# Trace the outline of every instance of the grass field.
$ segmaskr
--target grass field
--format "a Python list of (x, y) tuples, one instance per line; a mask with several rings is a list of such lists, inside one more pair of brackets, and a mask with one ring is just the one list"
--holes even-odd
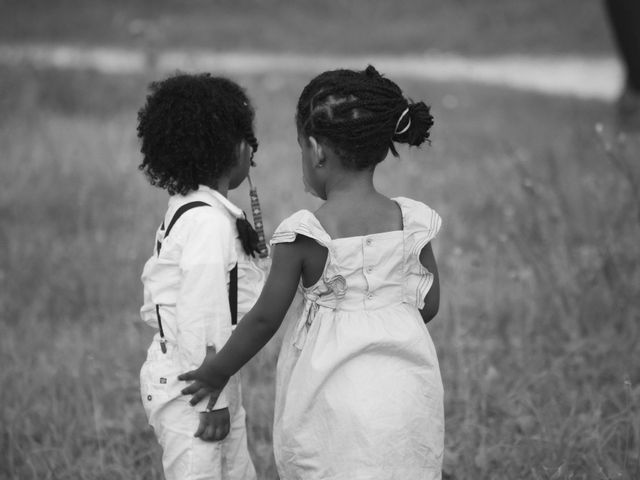
[[(617, 134), (612, 105), (464, 84), (400, 82), (408, 96), (430, 102), (436, 119), (432, 145), (417, 151), (401, 149), (401, 159), (390, 158), (379, 167), (375, 181), (384, 194), (410, 196), (433, 206), (444, 218), (442, 233), (433, 244), (442, 279), (442, 310), (429, 327), (438, 350), (445, 389), (447, 428), (444, 478), (450, 480), (634, 480), (640, 477), (640, 348), (640, 137)], [(136, 167), (140, 160), (135, 132), (136, 112), (154, 75), (104, 76), (90, 71), (62, 72), (26, 66), (0, 68), (0, 479), (162, 479), (159, 448), (145, 418), (138, 392), (138, 372), (153, 331), (136, 323), (141, 297), (140, 271), (153, 246), (151, 239), (167, 203), (164, 193), (148, 185)], [(412, 53), (437, 49), (467, 54), (529, 52), (612, 53), (599, 0), (535, 1), (336, 0), (331, 2), (269, 0), (179, 1), (119, 0), (1, 0), (0, 43), (57, 42), (96, 45), (229, 49), (345, 53)], [(293, 119), (294, 104), (308, 77), (266, 74), (236, 79), (247, 88), (257, 107), (258, 168), (251, 174), (261, 193), (267, 235), (292, 211), (318, 205), (303, 190)], [(277, 337), (242, 371), (251, 449), (261, 480), (276, 479), (271, 450), (273, 381), (278, 342)], [(231, 199), (248, 208), (247, 188), (231, 193)]]
[[(445, 479), (632, 479), (640, 476), (640, 355), (638, 350), (640, 275), (637, 139), (614, 136), (610, 105), (549, 98), (478, 86), (404, 83), (406, 94), (431, 101), (437, 121), (432, 146), (416, 152), (401, 150), (401, 160), (391, 158), (381, 165), (376, 180), (382, 192), (422, 199), (443, 214), (444, 228), (434, 245), (444, 286), (441, 312), (430, 326), (439, 353), (446, 392), (447, 429)], [(3, 69), (0, 121), (0, 240), (1, 334), (0, 339), (0, 478), (162, 479), (158, 450), (139, 401), (137, 374), (152, 332), (135, 324), (141, 293), (139, 274), (167, 198), (148, 184), (136, 169), (139, 159), (134, 119), (149, 77), (102, 77), (90, 73)], [(237, 79), (247, 87), (258, 108), (257, 130), (261, 143), (254, 177), (263, 198), (267, 234), (295, 208), (313, 208), (315, 201), (304, 194), (292, 119), (295, 97), (308, 78), (267, 76)], [(270, 444), (276, 339), (243, 371), (252, 451), (262, 479), (276, 479)], [(244, 186), (231, 197), (245, 207), (248, 201)], [(598, 121), (605, 126), (601, 136), (593, 128)]]

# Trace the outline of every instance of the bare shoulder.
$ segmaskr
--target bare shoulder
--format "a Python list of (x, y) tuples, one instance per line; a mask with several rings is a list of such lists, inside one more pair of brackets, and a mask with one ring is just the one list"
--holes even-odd
[(287, 252), (284, 254), (294, 259), (307, 257), (311, 254), (327, 249), (321, 245), (315, 240), (312, 238), (302, 234), (297, 234), (295, 238), (292, 242), (278, 244), (274, 246), (274, 251)]
[(302, 260), (306, 262), (312, 261), (317, 258), (326, 258), (326, 254), (327, 248), (314, 239), (304, 235), (298, 235), (294, 244), (296, 248), (296, 252), (300, 255)]
[(302, 276), (303, 282), (306, 287), (316, 282), (321, 274), (328, 255), (327, 249), (311, 238), (304, 235), (297, 235), (294, 241), (275, 245), (274, 250), (272, 267), (270, 276), (279, 282), (284, 282), (294, 278), (298, 279)]

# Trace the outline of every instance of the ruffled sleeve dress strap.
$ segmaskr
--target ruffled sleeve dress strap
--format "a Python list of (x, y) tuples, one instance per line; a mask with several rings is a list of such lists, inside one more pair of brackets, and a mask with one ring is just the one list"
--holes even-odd
[(405, 287), (404, 298), (405, 302), (413, 304), (420, 309), (424, 307), (424, 299), (433, 283), (433, 274), (420, 263), (420, 254), (424, 247), (436, 237), (441, 227), (442, 222), (441, 218), (437, 212), (422, 202), (402, 197), (393, 199), (400, 205), (402, 211), (404, 235), (404, 259)]
[(298, 350), (302, 350), (307, 338), (308, 330), (317, 312), (321, 306), (334, 308), (340, 298), (344, 296), (346, 289), (346, 283), (344, 279), (339, 273), (339, 266), (333, 261), (334, 255), (332, 242), (330, 237), (323, 228), (313, 213), (307, 210), (300, 210), (284, 220), (276, 229), (270, 242), (272, 246), (281, 243), (289, 243), (294, 242), (298, 235), (303, 235), (312, 239), (328, 250), (327, 258), (321, 278), (314, 285), (304, 288), (301, 282), (299, 291), (303, 294), (305, 300), (300, 314), (296, 322), (287, 326), (283, 340), (285, 346), (289, 341)]
[(298, 235), (303, 235), (313, 239), (321, 245), (329, 249), (331, 241), (329, 235), (324, 230), (313, 213), (307, 210), (300, 210), (283, 220), (276, 229), (270, 241), (271, 246), (280, 243), (293, 243)]
[(344, 296), (346, 289), (346, 282), (341, 273), (341, 268), (338, 262), (334, 261), (336, 257), (335, 245), (314, 214), (307, 210), (300, 210), (284, 220), (277, 228), (271, 239), (271, 245), (294, 242), (298, 235), (303, 235), (312, 239), (327, 250), (327, 257), (321, 278), (313, 285), (309, 287), (301, 287), (304, 291), (307, 298), (320, 303), (326, 303), (334, 297), (338, 299)]

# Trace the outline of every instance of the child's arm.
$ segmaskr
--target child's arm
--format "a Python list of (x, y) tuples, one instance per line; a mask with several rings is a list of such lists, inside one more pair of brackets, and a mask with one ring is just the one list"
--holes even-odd
[[(305, 242), (297, 241), (290, 243), (277, 244), (273, 250), (273, 260), (271, 269), (263, 290), (255, 305), (238, 325), (229, 340), (218, 354), (208, 354), (199, 368), (179, 376), (179, 380), (198, 380), (183, 390), (182, 394), (193, 394), (190, 404), (196, 404), (209, 393), (213, 398), (219, 394), (230, 377), (234, 374), (260, 350), (277, 331), (295, 295), (302, 271), (306, 247)], [(205, 383), (209, 388), (203, 388)]]
[(423, 266), (428, 269), (433, 276), (433, 283), (425, 298), (425, 302), (424, 306), (420, 311), (422, 317), (424, 322), (427, 323), (435, 317), (439, 310), (440, 296), (439, 276), (437, 266), (430, 241), (422, 250), (420, 254), (420, 261)]

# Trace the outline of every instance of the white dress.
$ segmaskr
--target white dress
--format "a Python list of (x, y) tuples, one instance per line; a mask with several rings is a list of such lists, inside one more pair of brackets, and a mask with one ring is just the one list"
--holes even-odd
[(274, 432), (274, 451), (281, 480), (403, 480), (440, 479), (444, 436), (443, 390), (435, 347), (419, 313), (434, 276), (418, 261), (421, 250), (438, 232), (441, 222), (437, 213), (422, 203), (405, 198), (395, 198), (403, 214), (403, 230), (332, 240), (311, 211), (301, 210), (284, 220), (274, 234), (271, 244), (292, 242), (298, 234), (312, 238), (329, 251), (321, 279), (309, 288), (300, 287), (303, 298), (298, 314), (289, 317), (278, 362)]

